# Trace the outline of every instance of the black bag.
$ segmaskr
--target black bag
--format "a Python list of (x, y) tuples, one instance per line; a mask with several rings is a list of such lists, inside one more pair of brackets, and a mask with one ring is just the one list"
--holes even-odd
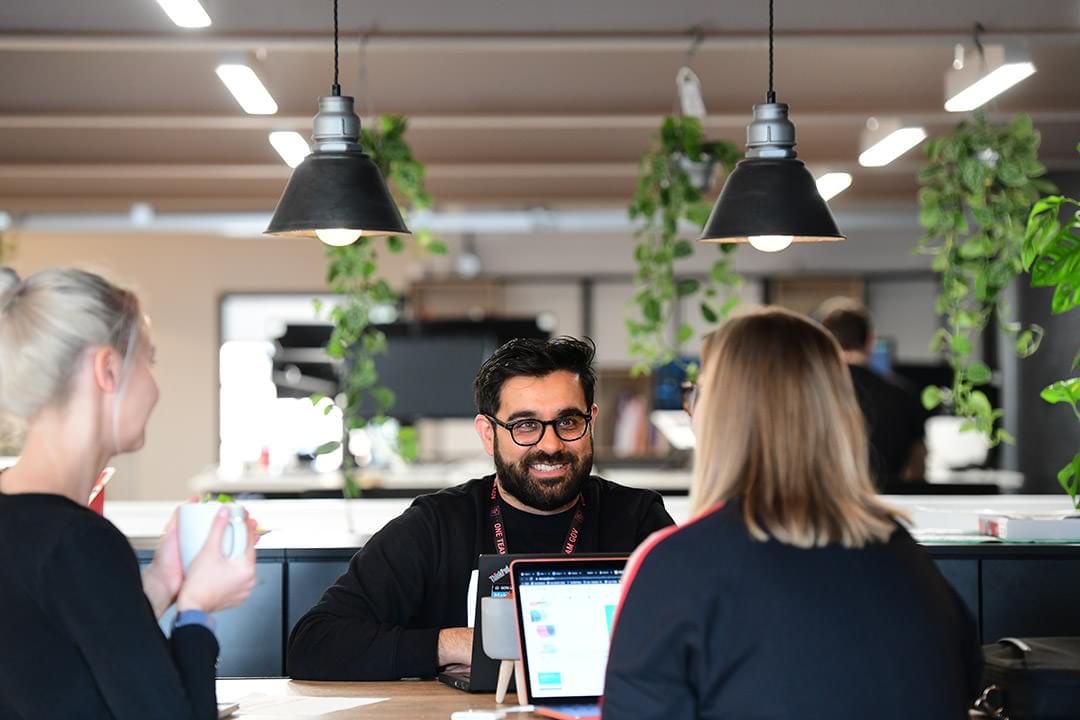
[(1039, 638), (1003, 638), (994, 644), (983, 646), (985, 663), (983, 675), (985, 690), (975, 707), (997, 720), (1077, 720), (1080, 716), (1080, 637), (1043, 637)]

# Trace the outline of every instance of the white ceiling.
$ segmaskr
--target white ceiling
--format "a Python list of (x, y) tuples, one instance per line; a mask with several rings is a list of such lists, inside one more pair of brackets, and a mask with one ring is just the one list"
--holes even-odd
[[(411, 118), (409, 138), (418, 157), (429, 165), (429, 188), (442, 208), (615, 207), (624, 205), (635, 184), (637, 161), (663, 115), (674, 108), (674, 74), (685, 59), (693, 26), (703, 26), (707, 37), (692, 61), (704, 87), (710, 135), (742, 143), (751, 105), (763, 99), (767, 77), (765, 1), (639, 0), (377, 0), (365, 3), (341, 0), (342, 86), (368, 112), (404, 113)], [(270, 129), (296, 129), (308, 135), (316, 97), (328, 91), (332, 70), (329, 0), (202, 0), (214, 23), (208, 30), (180, 30), (171, 24), (153, 0), (36, 0), (0, 4), (0, 208), (13, 211), (118, 210), (142, 200), (164, 210), (270, 210), (289, 174), (265, 139)], [(1080, 2), (1073, 0), (778, 1), (776, 8), (776, 89), (798, 127), (799, 155), (816, 171), (846, 169), (855, 173), (854, 187), (832, 203), (839, 211), (911, 206), (921, 157), (916, 152), (883, 169), (857, 168), (858, 134), (868, 116), (896, 115), (926, 125), (931, 134), (946, 132), (958, 118), (943, 112), (943, 73), (952, 61), (954, 42), (969, 37), (975, 20), (986, 26), (986, 42), (1005, 38), (1027, 44), (1040, 71), (990, 107), (996, 117), (1027, 110), (1043, 134), (1043, 161), (1056, 173), (1080, 169), (1075, 147), (1080, 135)], [(258, 72), (282, 109), (274, 117), (245, 116), (212, 72), (223, 52), (258, 53)]]

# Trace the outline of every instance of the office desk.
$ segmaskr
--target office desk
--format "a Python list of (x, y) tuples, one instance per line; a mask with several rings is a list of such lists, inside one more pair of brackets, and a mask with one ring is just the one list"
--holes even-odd
[[(284, 679), (224, 679), (217, 682), (219, 700), (232, 701), (253, 693), (280, 696), (292, 695), (346, 697), (387, 698), (384, 702), (318, 716), (327, 719), (432, 720), (449, 720), (452, 712), (470, 709), (494, 710), (496, 706), (493, 694), (468, 694), (431, 680), (353, 683), (347, 682), (307, 682)], [(270, 715), (246, 714), (242, 703), (238, 718), (249, 719), (265, 718), (269, 720)], [(516, 713), (508, 717), (525, 719), (539, 717), (529, 713)]]
[[(218, 699), (232, 699), (255, 693), (279, 696), (289, 695), (347, 697), (387, 698), (384, 702), (318, 716), (308, 716), (339, 720), (449, 720), (451, 713), (467, 709), (488, 710), (496, 709), (493, 694), (468, 694), (448, 687), (435, 681), (412, 681), (359, 683), (339, 682), (303, 682), (284, 679), (255, 680), (243, 679), (218, 680)], [(246, 720), (277, 720), (282, 716), (247, 714), (242, 705), (237, 717)], [(531, 713), (515, 713), (508, 715), (508, 720), (528, 720), (542, 717)], [(970, 720), (986, 718), (983, 714), (971, 710)], [(874, 716), (871, 710), (866, 717), (872, 720)]]

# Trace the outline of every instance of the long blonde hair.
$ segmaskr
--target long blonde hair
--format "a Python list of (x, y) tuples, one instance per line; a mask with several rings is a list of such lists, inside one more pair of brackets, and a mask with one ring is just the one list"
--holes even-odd
[(877, 499), (870, 477), (864, 420), (856, 400), (850, 376), (834, 338), (812, 320), (780, 308), (767, 307), (732, 319), (705, 338), (694, 423), (697, 434), (695, 471), (691, 491), (692, 514), (699, 514), (725, 499), (740, 499), (743, 518), (753, 538), (763, 541), (771, 537), (783, 543), (805, 548), (837, 542), (848, 548), (888, 539), (896, 526), (893, 518), (905, 516)]

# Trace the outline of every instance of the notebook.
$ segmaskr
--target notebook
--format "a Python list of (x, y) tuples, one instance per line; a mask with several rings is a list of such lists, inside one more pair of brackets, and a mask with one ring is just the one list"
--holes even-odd
[(537, 714), (562, 720), (589, 718), (598, 718), (611, 633), (620, 597), (620, 585), (626, 558), (585, 558), (564, 557), (533, 560), (517, 560), (510, 565), (518, 623), (518, 637), (522, 657), (528, 702), (536, 707)]

